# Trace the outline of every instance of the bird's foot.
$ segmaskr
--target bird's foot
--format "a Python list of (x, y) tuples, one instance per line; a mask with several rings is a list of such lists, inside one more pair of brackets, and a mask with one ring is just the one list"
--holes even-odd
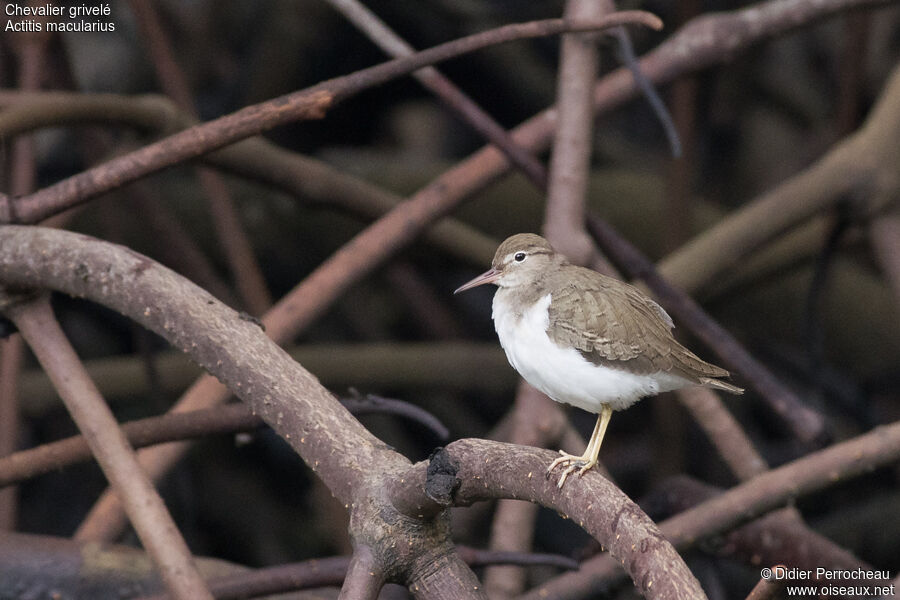
[(561, 489), (570, 474), (578, 470), (579, 477), (592, 468), (597, 464), (598, 460), (587, 455), (578, 456), (572, 455), (560, 450), (561, 456), (553, 461), (547, 469), (547, 477), (549, 478), (551, 472), (559, 465), (565, 465), (565, 469), (562, 473), (556, 487)]

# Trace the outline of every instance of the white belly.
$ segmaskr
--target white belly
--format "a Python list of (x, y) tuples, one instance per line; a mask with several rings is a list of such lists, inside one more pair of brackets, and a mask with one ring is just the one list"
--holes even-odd
[(572, 405), (594, 413), (599, 412), (602, 404), (607, 404), (615, 410), (625, 409), (643, 397), (691, 385), (687, 380), (661, 372), (650, 375), (638, 375), (592, 364), (575, 349), (558, 347), (545, 333), (549, 324), (548, 308), (552, 295), (546, 295), (518, 319), (504, 304), (500, 290), (494, 296), (492, 316), (500, 342), (510, 363), (528, 383), (558, 402)]

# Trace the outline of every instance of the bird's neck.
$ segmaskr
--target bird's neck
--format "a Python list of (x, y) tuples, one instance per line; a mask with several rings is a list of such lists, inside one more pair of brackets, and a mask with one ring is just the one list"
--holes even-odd
[(510, 286), (502, 286), (498, 288), (495, 297), (495, 311), (509, 312), (514, 313), (516, 317), (521, 317), (524, 312), (551, 292), (550, 279), (545, 272), (528, 282)]

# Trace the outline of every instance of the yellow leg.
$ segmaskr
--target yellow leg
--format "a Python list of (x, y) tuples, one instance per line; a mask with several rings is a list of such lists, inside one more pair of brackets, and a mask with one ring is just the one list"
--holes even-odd
[(569, 474), (579, 468), (579, 477), (595, 466), (598, 461), (599, 451), (612, 414), (612, 409), (607, 405), (603, 405), (590, 439), (583, 455), (579, 456), (572, 455), (560, 450), (561, 456), (553, 461), (548, 468), (548, 475), (556, 467), (562, 464), (566, 465), (557, 486), (561, 489)]

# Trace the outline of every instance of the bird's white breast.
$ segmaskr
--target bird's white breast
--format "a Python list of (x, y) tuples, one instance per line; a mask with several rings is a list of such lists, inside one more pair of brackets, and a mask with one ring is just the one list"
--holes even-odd
[(650, 375), (638, 375), (594, 364), (584, 358), (577, 349), (560, 347), (548, 337), (550, 293), (543, 297), (519, 317), (507, 304), (502, 289), (494, 295), (492, 316), (500, 342), (510, 363), (526, 381), (558, 402), (569, 404), (595, 413), (599, 412), (602, 404), (608, 404), (615, 410), (625, 409), (643, 397), (690, 385), (688, 381), (662, 372)]

